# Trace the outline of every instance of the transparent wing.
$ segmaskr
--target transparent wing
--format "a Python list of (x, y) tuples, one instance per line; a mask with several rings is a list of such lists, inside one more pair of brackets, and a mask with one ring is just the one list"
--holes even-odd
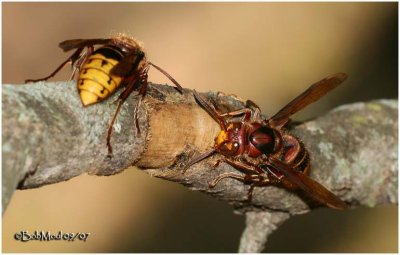
[(347, 79), (347, 75), (343, 73), (339, 73), (329, 76), (318, 82), (312, 85), (305, 91), (294, 99), (274, 115), (270, 119), (266, 120), (270, 125), (276, 127), (280, 127), (286, 124), (289, 119), (291, 115), (301, 110), (310, 104), (318, 100), (331, 90), (335, 88), (345, 80)]

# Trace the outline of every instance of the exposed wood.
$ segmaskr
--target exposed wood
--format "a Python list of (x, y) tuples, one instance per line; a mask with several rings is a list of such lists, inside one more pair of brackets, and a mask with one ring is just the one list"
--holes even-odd
[[(26, 189), (68, 180), (81, 174), (112, 175), (120, 172), (132, 165), (138, 166), (151, 175), (183, 184), (191, 189), (203, 191), (232, 204), (238, 212), (247, 213), (263, 212), (276, 219), (274, 212), (279, 212), (285, 219), (291, 215), (305, 213), (319, 206), (304, 196), (275, 186), (255, 187), (252, 203), (246, 202), (248, 185), (232, 179), (225, 179), (212, 189), (208, 185), (216, 176), (224, 172), (240, 172), (225, 163), (214, 169), (213, 165), (220, 155), (215, 155), (190, 167), (183, 176), (181, 171), (190, 158), (211, 148), (219, 128), (217, 124), (195, 101), (189, 89), (182, 96), (172, 87), (160, 85), (151, 85), (139, 113), (139, 118), (142, 136), (136, 136), (133, 120), (134, 95), (128, 98), (116, 122), (111, 142), (114, 150), (114, 157), (108, 160), (105, 137), (108, 124), (115, 110), (115, 96), (102, 103), (83, 108), (79, 99), (74, 82), (55, 83), (40, 83), (24, 85), (3, 85), (3, 210), (5, 209), (15, 188)], [(321, 117), (293, 128), (293, 133), (300, 137), (312, 155), (311, 177), (331, 190), (351, 206), (374, 206), (387, 203), (397, 204), (397, 167), (398, 135), (397, 100), (379, 100), (340, 106)], [(263, 223), (274, 227), (265, 229), (261, 233), (254, 220), (248, 219), (249, 224), (242, 241), (240, 251), (259, 251), (262, 246), (254, 247), (243, 241), (249, 233), (264, 240), (279, 224), (279, 220)], [(203, 94), (223, 112), (243, 107), (243, 102), (232, 96), (227, 96), (220, 93)], [(256, 244), (262, 241), (253, 240)]]

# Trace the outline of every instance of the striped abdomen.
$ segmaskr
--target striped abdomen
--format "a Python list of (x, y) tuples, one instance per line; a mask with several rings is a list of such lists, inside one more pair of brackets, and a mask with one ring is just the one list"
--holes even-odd
[(85, 106), (97, 103), (107, 98), (114, 93), (121, 84), (123, 77), (121, 77), (110, 75), (110, 71), (123, 57), (123, 53), (118, 48), (105, 46), (105, 47), (100, 48), (91, 54), (86, 62), (83, 66), (80, 73), (77, 84), (80, 97), (83, 105)]
[(308, 151), (305, 148), (303, 143), (297, 138), (291, 135), (285, 134), (282, 138), (283, 142), (283, 146), (279, 156), (280, 160), (291, 166), (293, 170), (301, 172), (308, 175), (310, 168), (310, 160)]

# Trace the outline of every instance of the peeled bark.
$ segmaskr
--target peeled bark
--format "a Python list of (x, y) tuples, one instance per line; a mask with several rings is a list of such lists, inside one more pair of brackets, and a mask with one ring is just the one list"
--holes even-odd
[[(26, 189), (68, 180), (83, 173), (102, 175), (116, 174), (134, 164), (153, 176), (180, 183), (191, 189), (203, 191), (232, 204), (238, 212), (247, 213), (247, 226), (240, 248), (242, 252), (260, 252), (269, 234), (291, 215), (305, 213), (319, 206), (305, 197), (300, 198), (297, 193), (275, 186), (255, 187), (252, 203), (246, 202), (248, 186), (237, 180), (225, 179), (214, 188), (210, 188), (208, 184), (221, 173), (238, 171), (225, 163), (214, 169), (213, 164), (221, 155), (215, 155), (192, 166), (183, 175), (181, 170), (192, 157), (210, 149), (219, 130), (219, 125), (196, 103), (190, 90), (186, 90), (181, 94), (172, 87), (151, 84), (139, 113), (141, 136), (136, 135), (133, 118), (134, 96), (129, 97), (123, 107), (114, 126), (111, 142), (114, 150), (113, 158), (107, 158), (106, 133), (108, 125), (114, 113), (116, 95), (104, 102), (88, 107), (82, 107), (73, 82), (41, 83), (23, 85), (3, 85), (3, 211), (16, 188)], [(312, 162), (311, 177), (327, 187), (352, 207), (359, 206), (374, 206), (387, 203), (397, 203), (397, 107), (397, 100), (378, 100), (340, 106), (323, 116), (294, 127), (291, 131), (303, 141), (310, 153)], [(244, 103), (232, 96), (211, 92), (204, 95), (216, 105), (221, 113), (244, 107)]]

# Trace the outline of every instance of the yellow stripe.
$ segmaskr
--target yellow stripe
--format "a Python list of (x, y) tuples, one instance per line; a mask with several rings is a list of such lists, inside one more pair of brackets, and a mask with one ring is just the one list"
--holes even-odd
[[(115, 65), (107, 61), (99, 59), (92, 59), (90, 63), (89, 62), (85, 64), (83, 68), (96, 68), (103, 69), (108, 73)], [(107, 62), (103, 65), (103, 61)]]
[(96, 68), (92, 67), (88, 69), (86, 69), (86, 74), (84, 74), (84, 71), (82, 71), (82, 75), (97, 75), (95, 72), (97, 71), (104, 74), (103, 76), (103, 78), (105, 74), (106, 75), (108, 79), (106, 80), (108, 81), (110, 77), (114, 82), (115, 83), (119, 85), (122, 79), (122, 77), (113, 75), (110, 75), (109, 72), (107, 72), (104, 70), (100, 68)]
[[(90, 101), (89, 105), (95, 103), (102, 101), (108, 97), (115, 92), (120, 85), (124, 77), (113, 76), (115, 75), (110, 75), (110, 70), (119, 62), (116, 60), (107, 58), (101, 54), (94, 54), (89, 57), (88, 63), (87, 61), (84, 65), (79, 76), (78, 83), (78, 91), (79, 89), (82, 102)], [(83, 90), (86, 93), (81, 93)]]
[(88, 58), (91, 59), (98, 59), (105, 60), (110, 63), (114, 65), (116, 65), (119, 61), (113, 59), (107, 58), (103, 55), (98, 53), (97, 54), (93, 54)]
[(98, 95), (99, 99), (98, 101), (101, 101), (105, 99), (110, 95), (110, 91), (104, 88), (102, 85), (95, 81), (88, 79), (83, 79), (85, 80), (80, 79), (78, 82), (78, 90), (80, 91), (84, 90), (96, 95), (97, 97)]

